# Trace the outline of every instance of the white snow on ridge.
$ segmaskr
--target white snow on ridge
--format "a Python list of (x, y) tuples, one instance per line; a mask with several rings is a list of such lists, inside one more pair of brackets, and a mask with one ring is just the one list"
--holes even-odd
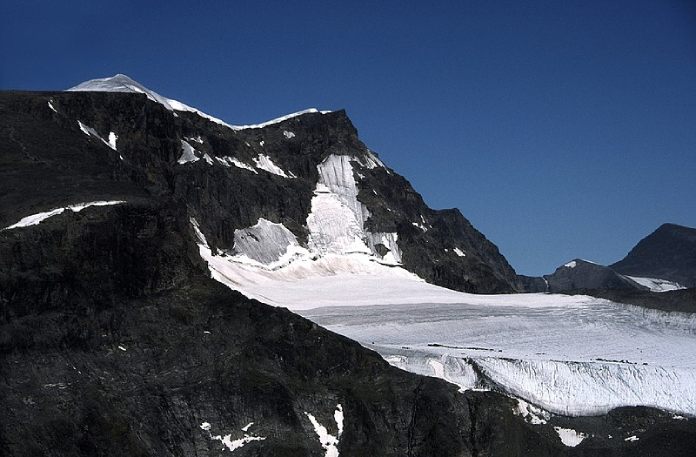
[(82, 203), (54, 209), (44, 212), (34, 214), (23, 218), (18, 222), (2, 229), (3, 230), (7, 230), (35, 225), (36, 225), (51, 217), (62, 213), (67, 210), (70, 210), (74, 212), (79, 212), (83, 209), (92, 206), (107, 206), (125, 203), (125, 201), (98, 201)]
[(292, 113), (267, 121), (258, 124), (242, 125), (236, 125), (231, 127), (236, 130), (253, 129), (257, 129), (266, 127), (271, 125), (280, 123), (293, 118), (306, 114), (310, 113), (314, 113), (327, 114), (332, 112), (330, 111), (320, 111), (314, 108), (307, 109)]
[(66, 91), (112, 92), (137, 93), (144, 94), (151, 100), (162, 105), (167, 109), (171, 111), (182, 111), (195, 113), (215, 123), (232, 128), (234, 128), (223, 121), (178, 101), (164, 97), (149, 89), (125, 75), (118, 74), (111, 77), (104, 78), (100, 78), (89, 80), (70, 88)]
[(332, 111), (319, 111), (314, 108), (307, 109), (276, 118), (259, 124), (245, 125), (232, 125), (227, 123), (222, 120), (212, 116), (176, 100), (165, 97), (149, 89), (125, 75), (118, 74), (111, 77), (104, 78), (100, 78), (89, 80), (70, 88), (66, 91), (120, 92), (131, 93), (141, 93), (146, 95), (149, 99), (162, 105), (168, 110), (173, 111), (192, 112), (215, 123), (229, 128), (233, 130), (238, 130), (262, 128), (271, 125), (308, 113), (317, 113), (326, 114)]
[(571, 268), (571, 269), (576, 267), (577, 266), (577, 262), (574, 260), (570, 262), (569, 262), (564, 265), (564, 267)]
[(683, 289), (687, 288), (676, 282), (671, 281), (662, 279), (642, 277), (626, 276), (626, 277), (639, 284), (650, 289), (651, 291), (656, 292), (664, 292)]

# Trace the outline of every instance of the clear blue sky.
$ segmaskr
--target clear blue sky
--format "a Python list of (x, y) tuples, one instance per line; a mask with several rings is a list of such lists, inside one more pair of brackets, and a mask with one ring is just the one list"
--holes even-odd
[(543, 274), (575, 256), (607, 264), (620, 259), (637, 241), (666, 221), (696, 227), (696, 1), (524, 1), (384, 2), (134, 1), (61, 1), (3, 0), (0, 4), (0, 88), (5, 89), (61, 89), (92, 78), (123, 72), (162, 94), (180, 100), (233, 123), (253, 123), (312, 106), (322, 109), (346, 108), (364, 141), (393, 168), (408, 178), (432, 208), (456, 207), (496, 244), (520, 274)]

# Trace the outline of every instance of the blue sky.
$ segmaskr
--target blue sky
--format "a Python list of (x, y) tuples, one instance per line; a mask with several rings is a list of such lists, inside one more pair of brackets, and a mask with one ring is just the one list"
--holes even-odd
[(620, 259), (640, 239), (666, 221), (696, 227), (696, 4), (691, 1), (532, 1), (380, 2), (264, 2), (24, 1), (4, 0), (0, 5), (0, 89), (63, 89), (87, 79), (124, 73), (164, 95), (186, 102), (232, 123), (252, 123), (309, 107), (347, 110), (365, 143), (414, 185), (432, 208), (456, 207), (498, 247), (520, 274), (543, 274), (575, 256), (607, 264)]

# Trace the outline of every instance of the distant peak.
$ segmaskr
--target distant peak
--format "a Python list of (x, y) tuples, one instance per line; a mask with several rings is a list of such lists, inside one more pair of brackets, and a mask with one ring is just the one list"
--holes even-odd
[(563, 267), (570, 268), (574, 268), (577, 266), (582, 264), (597, 265), (596, 263), (588, 260), (577, 258), (563, 265)]
[(665, 223), (661, 225), (660, 225), (656, 231), (665, 231), (684, 230), (696, 230), (693, 228), (673, 223)]

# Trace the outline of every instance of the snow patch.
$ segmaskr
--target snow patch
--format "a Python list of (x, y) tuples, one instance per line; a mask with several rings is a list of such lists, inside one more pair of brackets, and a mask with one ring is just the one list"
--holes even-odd
[(569, 262), (564, 265), (564, 267), (569, 268), (575, 268), (577, 266), (577, 262), (574, 260), (570, 262)]
[(415, 222), (410, 223), (424, 232), (425, 232), (429, 229), (428, 228), (422, 224)]
[(563, 428), (561, 427), (555, 426), (554, 429), (557, 433), (563, 444), (568, 447), (575, 447), (581, 443), (588, 435), (585, 434), (572, 429)]
[(261, 169), (273, 174), (286, 178), (293, 178), (297, 177), (294, 174), (286, 172), (276, 165), (269, 156), (263, 154), (259, 154), (254, 160), (257, 168)]
[(254, 423), (252, 422), (241, 429), (244, 436), (238, 439), (232, 440), (232, 434), (220, 435), (214, 435), (209, 431), (212, 429), (212, 425), (207, 422), (203, 422), (200, 426), (201, 429), (207, 432), (210, 439), (220, 441), (224, 446), (222, 450), (226, 448), (231, 452), (241, 448), (253, 441), (262, 441), (266, 439), (265, 437), (249, 434), (247, 429)]
[(466, 255), (463, 251), (456, 247), (452, 249), (454, 250), (453, 251), (457, 256), (461, 257), (465, 257)]
[(649, 288), (652, 292), (664, 292), (683, 289), (686, 289), (686, 287), (672, 281), (662, 279), (642, 277), (626, 276), (628, 278), (642, 286)]
[(52, 100), (49, 100), (48, 103), (48, 107), (53, 111), (56, 113), (58, 113), (58, 112), (52, 103)]
[(7, 230), (35, 225), (51, 217), (62, 213), (67, 210), (70, 210), (74, 212), (79, 212), (83, 209), (92, 206), (107, 206), (125, 203), (125, 201), (119, 200), (117, 201), (99, 201), (80, 203), (64, 207), (53, 209), (46, 212), (37, 213), (23, 218), (18, 222), (2, 229), (3, 230)]
[(224, 166), (229, 167), (233, 166), (253, 172), (254, 174), (258, 174), (258, 171), (254, 167), (243, 162), (233, 157), (229, 156), (222, 157), (214, 157), (218, 162)]
[(180, 164), (185, 164), (191, 162), (195, 162), (199, 160), (196, 154), (197, 151), (185, 140), (181, 140), (181, 148), (182, 154), (176, 162)]
[(634, 435), (629, 437), (628, 437), (624, 439), (624, 441), (629, 442), (634, 442), (639, 440), (640, 439), (636, 436)]
[(374, 255), (379, 257), (379, 253), (377, 249), (377, 245), (380, 244), (387, 248), (388, 252), (381, 257), (381, 262), (390, 265), (400, 265), (402, 261), (402, 253), (397, 243), (398, 239), (398, 234), (395, 232), (379, 232), (375, 233), (371, 232), (365, 232), (365, 235), (368, 241), (368, 245)]
[(362, 167), (369, 169), (373, 169), (378, 167), (387, 169), (382, 162), (371, 150), (367, 149), (364, 153), (364, 157), (356, 157), (354, 160), (358, 162)]
[(127, 350), (124, 346), (120, 345), (118, 347), (119, 350), (126, 352)]
[(108, 145), (115, 151), (117, 151), (117, 141), (118, 137), (114, 132), (110, 132), (108, 138)]
[(313, 415), (305, 411), (305, 414), (313, 425), (314, 430), (318, 437), (321, 445), (325, 451), (325, 457), (339, 457), (339, 452), (338, 447), (343, 430), (343, 424), (344, 416), (341, 404), (338, 404), (333, 416), (337, 426), (337, 435), (330, 434), (324, 426), (318, 422)]
[(290, 131), (285, 131), (284, 129), (283, 134), (287, 139), (291, 139), (295, 137), (295, 133), (294, 133)]
[[(92, 136), (97, 138), (110, 148), (116, 151), (116, 138), (117, 138), (113, 132), (110, 132), (108, 141), (101, 137), (96, 130), (90, 127), (78, 120), (79, 129), (88, 136)], [(113, 142), (112, 139), (112, 134), (113, 136)]]
[(309, 256), (309, 252), (300, 246), (295, 235), (282, 224), (276, 223), (260, 218), (256, 225), (243, 229), (234, 230), (234, 251), (236, 255), (233, 259), (239, 262), (250, 264), (263, 268), (274, 269), (287, 264), (296, 258), (305, 258)]

